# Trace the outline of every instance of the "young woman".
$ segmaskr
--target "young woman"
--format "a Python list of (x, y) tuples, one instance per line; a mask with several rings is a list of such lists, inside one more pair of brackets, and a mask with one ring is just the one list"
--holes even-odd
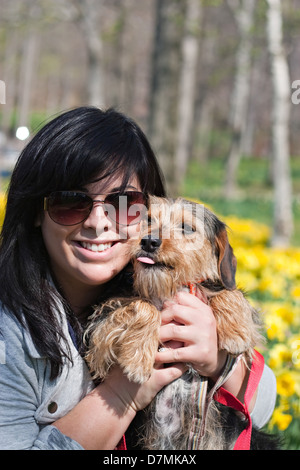
[[(158, 353), (153, 374), (144, 385), (130, 383), (118, 367), (114, 368), (106, 381), (95, 387), (80, 353), (83, 330), (93, 305), (106, 297), (112, 286), (125, 287), (131, 278), (126, 269), (129, 261), (127, 242), (137, 229), (137, 221), (129, 215), (131, 207), (145, 204), (148, 193), (163, 197), (165, 192), (159, 168), (152, 150), (143, 132), (131, 119), (113, 110), (103, 111), (88, 106), (67, 112), (56, 118), (41, 129), (23, 151), (14, 170), (9, 188), (5, 220), (1, 235), (0, 262), (0, 449), (115, 449), (138, 411), (146, 407), (160, 389), (185, 372), (185, 363), (192, 363), (202, 375), (218, 378), (227, 357), (223, 351), (218, 351), (215, 321), (211, 309), (200, 298), (182, 292), (171, 302), (167, 303), (162, 313), (161, 341), (170, 343), (172, 348)], [(276, 391), (272, 373), (266, 367), (255, 399), (252, 404), (254, 421), (259, 425), (267, 421), (272, 413)], [(242, 399), (249, 376), (241, 361), (224, 386)], [(120, 196), (126, 196), (126, 206), (119, 205)], [(176, 343), (173, 318), (182, 326), (176, 329)], [(268, 396), (263, 392), (267, 386)]]

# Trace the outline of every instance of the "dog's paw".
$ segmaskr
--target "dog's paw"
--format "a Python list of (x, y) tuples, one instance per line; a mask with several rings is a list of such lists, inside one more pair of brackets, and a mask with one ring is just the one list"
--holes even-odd
[(249, 341), (246, 341), (241, 338), (237, 336), (236, 337), (228, 338), (228, 337), (224, 339), (225, 340), (219, 342), (219, 348), (226, 351), (230, 354), (237, 356), (242, 353), (247, 352), (251, 349)]
[(155, 345), (155, 348), (148, 348), (143, 350), (130, 348), (130, 350), (127, 348), (121, 348), (121, 354), (119, 355), (118, 362), (130, 381), (141, 384), (148, 380), (152, 372), (154, 364), (155, 357), (155, 353), (157, 349), (157, 345)]
[(145, 370), (144, 366), (141, 363), (141, 365), (134, 368), (131, 365), (129, 366), (122, 367), (125, 374), (131, 382), (142, 384), (144, 383), (150, 378), (152, 370), (152, 366), (150, 370)]

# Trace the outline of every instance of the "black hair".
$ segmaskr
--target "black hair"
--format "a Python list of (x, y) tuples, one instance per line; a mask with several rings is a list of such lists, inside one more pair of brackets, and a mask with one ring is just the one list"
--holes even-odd
[(3, 307), (18, 319), (28, 329), (39, 352), (50, 361), (52, 379), (60, 373), (64, 355), (69, 357), (69, 351), (63, 346), (67, 341), (58, 341), (59, 337), (64, 338), (57, 315), (57, 300), (61, 301), (70, 320), (75, 318), (67, 302), (49, 280), (50, 266), (41, 231), (36, 222), (43, 206), (43, 198), (53, 191), (73, 189), (79, 190), (89, 183), (114, 176), (119, 172), (124, 188), (134, 173), (137, 177), (143, 192), (159, 196), (165, 196), (163, 179), (156, 158), (146, 137), (138, 125), (131, 119), (114, 109), (102, 110), (92, 107), (80, 107), (60, 115), (48, 123), (39, 131), (22, 151), (12, 174), (7, 197), (6, 213), (0, 237), (0, 301)]

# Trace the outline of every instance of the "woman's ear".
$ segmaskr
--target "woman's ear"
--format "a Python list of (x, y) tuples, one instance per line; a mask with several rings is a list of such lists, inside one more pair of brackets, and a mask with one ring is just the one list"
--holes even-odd
[(236, 289), (235, 275), (236, 273), (237, 262), (236, 258), (233, 253), (233, 250), (230, 244), (229, 245), (227, 234), (225, 228), (216, 236), (216, 243), (218, 250), (218, 268), (220, 279), (225, 288), (229, 290), (233, 290)]

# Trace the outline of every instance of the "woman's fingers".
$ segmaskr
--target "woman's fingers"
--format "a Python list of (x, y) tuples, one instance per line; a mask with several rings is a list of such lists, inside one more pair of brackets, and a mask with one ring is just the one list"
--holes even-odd
[(161, 324), (163, 325), (172, 322), (188, 325), (189, 324), (193, 324), (195, 315), (197, 316), (198, 321), (206, 317), (214, 319), (214, 317), (211, 308), (198, 297), (184, 292), (179, 292), (174, 298), (174, 300), (169, 300), (164, 303), (164, 308), (161, 315)]
[(173, 300), (165, 302), (161, 317), (160, 340), (166, 347), (164, 350), (159, 350), (156, 355), (156, 361), (168, 364), (180, 362), (189, 363), (203, 375), (209, 376), (219, 370), (220, 366), (220, 359), (219, 355), (216, 322), (214, 315), (210, 306), (206, 304), (200, 290), (196, 296), (186, 292), (180, 292), (175, 296)]
[(160, 362), (155, 364), (153, 374), (152, 376), (155, 381), (158, 388), (158, 391), (165, 386), (182, 376), (184, 372), (188, 369), (186, 365), (187, 364), (174, 362), (166, 367), (164, 364)]

